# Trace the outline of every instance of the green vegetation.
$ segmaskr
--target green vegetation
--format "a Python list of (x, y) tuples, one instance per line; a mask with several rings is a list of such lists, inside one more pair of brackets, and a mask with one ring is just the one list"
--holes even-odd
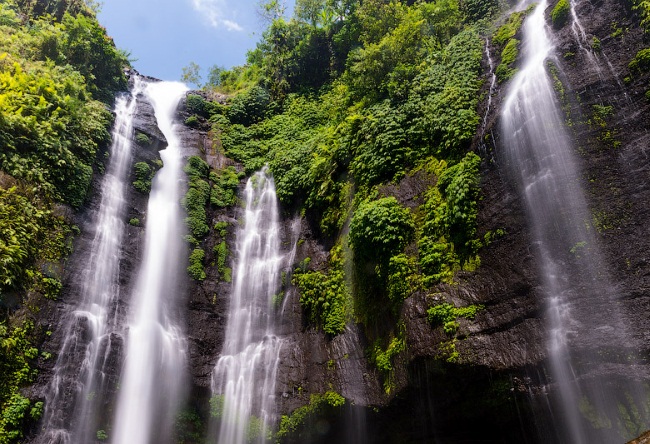
[[(397, 323), (403, 301), (415, 292), (425, 292), (441, 281), (452, 283), (455, 271), (475, 269), (480, 263), (477, 251), (490, 240), (479, 238), (477, 224), (480, 157), (467, 152), (480, 120), (477, 111), (481, 87), (481, 65), (484, 43), (478, 32), (487, 28), (484, 20), (499, 8), (492, 0), (411, 2), (377, 0), (334, 2), (300, 0), (292, 20), (271, 12), (268, 27), (256, 49), (249, 52), (246, 65), (228, 70), (218, 69), (218, 79), (205, 88), (230, 95), (226, 105), (205, 102), (211, 92), (187, 99), (188, 111), (211, 123), (215, 146), (227, 156), (241, 162), (247, 175), (267, 165), (275, 178), (278, 197), (286, 210), (302, 212), (320, 231), (319, 235), (333, 245), (328, 262), (310, 270), (308, 259), (299, 264), (291, 282), (298, 286), (305, 322), (331, 336), (342, 332), (348, 321), (362, 322), (371, 344), (370, 356), (384, 376), (387, 391), (392, 388), (392, 366), (396, 356), (406, 348), (405, 336)], [(512, 75), (517, 55), (516, 35), (527, 11), (514, 14), (493, 38), (506, 60), (499, 73), (502, 80)], [(423, 189), (416, 199), (406, 200), (399, 191), (402, 182), (414, 181)], [(210, 202), (214, 205), (233, 202), (228, 194), (213, 186)], [(223, 249), (217, 240), (214, 261), (220, 267)], [(238, 183), (234, 170), (227, 181), (234, 193)], [(280, 304), (283, 296), (281, 291), (273, 300)], [(210, 175), (210, 182), (217, 184), (216, 175)]]
[(381, 374), (383, 378), (385, 392), (389, 393), (394, 389), (393, 372), (394, 368), (393, 366), (396, 356), (400, 353), (406, 350), (405, 332), (403, 326), (400, 326), (398, 334), (390, 339), (385, 349), (381, 346), (382, 340), (380, 339), (376, 340), (371, 350), (371, 354), (370, 358)]
[(280, 421), (279, 429), (276, 434), (276, 442), (281, 443), (286, 439), (290, 438), (294, 441), (301, 438), (307, 442), (310, 434), (316, 432), (314, 427), (309, 427), (310, 424), (315, 422), (320, 417), (325, 417), (330, 414), (334, 413), (345, 405), (345, 399), (339, 394), (333, 391), (329, 391), (323, 394), (312, 394), (308, 405), (303, 406), (293, 411), (291, 415), (283, 415)]
[(331, 335), (335, 335), (344, 331), (350, 312), (349, 306), (350, 296), (345, 281), (343, 248), (339, 244), (330, 251), (329, 269), (328, 273), (317, 271), (304, 271), (297, 269), (292, 281), (300, 290), (300, 303), (311, 325), (322, 327), (323, 331)]
[(460, 325), (458, 322), (458, 318), (464, 318), (473, 321), (478, 311), (482, 310), (485, 307), (481, 305), (471, 305), (458, 308), (448, 303), (443, 303), (430, 307), (427, 311), (427, 319), (434, 327), (438, 326), (442, 326), (445, 333), (450, 336), (455, 335)]
[(512, 66), (516, 60), (519, 52), (519, 40), (512, 38), (507, 43), (501, 53), (501, 63), (497, 66), (496, 75), (500, 82), (506, 81), (513, 77), (516, 71)]
[(94, 13), (84, 2), (61, 0), (34, 2), (5, 0), (0, 3), (0, 211), (0, 366), (0, 443), (21, 442), (25, 430), (37, 421), (43, 410), (42, 402), (35, 402), (21, 395), (20, 389), (34, 380), (33, 363), (39, 352), (33, 344), (41, 340), (40, 329), (33, 324), (31, 311), (38, 311), (39, 297), (56, 298), (62, 289), (59, 262), (70, 252), (72, 235), (76, 227), (71, 227), (61, 215), (66, 213), (59, 204), (79, 208), (84, 204), (95, 169), (103, 170), (104, 152), (110, 139), (109, 127), (113, 119), (105, 104), (112, 101), (115, 92), (127, 88), (123, 69), (129, 63), (97, 22)]
[(18, 393), (20, 388), (34, 381), (37, 372), (30, 365), (37, 357), (38, 351), (30, 342), (30, 336), (35, 325), (30, 321), (26, 321), (19, 327), (10, 327), (0, 322), (0, 357), (4, 358), (0, 360), (0, 443), (7, 443), (18, 442), (23, 436), (23, 431), (29, 424), (38, 420), (42, 412), (43, 402), (33, 402)]
[(191, 278), (197, 281), (201, 281), (206, 278), (206, 274), (204, 270), (203, 262), (205, 258), (205, 251), (199, 248), (195, 248), (191, 253), (189, 257), (189, 266), (187, 270)]
[(632, 2), (634, 11), (635, 9), (639, 15), (641, 19), (641, 26), (645, 27), (646, 33), (650, 27), (650, 0), (633, 0)]
[(526, 12), (520, 11), (511, 14), (505, 24), (499, 27), (492, 36), (492, 40), (495, 45), (502, 46), (506, 44), (509, 40), (515, 37), (522, 25)]
[(152, 142), (149, 136), (146, 134), (138, 131), (136, 134), (135, 139), (137, 144), (144, 147), (151, 145)]
[(650, 70), (650, 48), (646, 48), (639, 51), (628, 65), (628, 67), (632, 73), (646, 72), (646, 71)]
[(386, 266), (387, 267), (390, 257), (400, 252), (413, 239), (415, 226), (413, 219), (409, 211), (401, 206), (394, 197), (388, 197), (375, 200), (363, 201), (354, 213), (350, 223), (350, 243), (358, 259), (366, 261), (372, 261), (379, 259), (380, 274)]
[(183, 199), (183, 205), (187, 213), (185, 221), (189, 229), (191, 234), (195, 239), (199, 240), (203, 238), (208, 234), (209, 230), (207, 223), (206, 207), (210, 196), (210, 186), (207, 180), (209, 176), (209, 167), (207, 163), (197, 156), (191, 156), (188, 160), (185, 170), (189, 180), (189, 188)]
[(218, 207), (229, 207), (235, 205), (237, 201), (237, 197), (236, 193), (242, 176), (237, 173), (234, 167), (230, 166), (222, 170), (211, 172), (209, 176), (212, 186), (210, 194), (210, 203)]
[(148, 194), (151, 189), (151, 182), (155, 173), (155, 169), (151, 167), (148, 163), (144, 162), (138, 162), (133, 165), (134, 175), (136, 179), (133, 183), (134, 188), (139, 192), (144, 194)]
[(592, 39), (591, 44), (591, 48), (596, 52), (600, 52), (602, 49), (602, 45), (600, 39), (594, 36)]
[(137, 218), (132, 218), (129, 220), (129, 224), (133, 226), (140, 226), (140, 220)]
[(497, 47), (501, 48), (501, 60), (495, 72), (500, 83), (509, 80), (517, 72), (513, 66), (517, 59), (519, 52), (519, 40), (515, 38), (520, 29), (524, 19), (532, 10), (536, 6), (534, 4), (524, 11), (513, 12), (508, 18), (508, 20), (495, 31), (492, 37), (492, 41)]
[(617, 131), (608, 127), (607, 120), (613, 113), (613, 106), (598, 105), (594, 105), (592, 118), (587, 122), (591, 125), (594, 125), (599, 131), (598, 140), (602, 142), (605, 147), (610, 148), (618, 148), (621, 146), (621, 142), (617, 138)]
[(420, 253), (420, 264), (425, 285), (429, 285), (441, 281), (450, 281), (455, 271), (461, 269), (463, 264), (470, 263), (472, 258), (478, 251), (481, 245), (475, 238), (477, 228), (476, 223), (480, 157), (469, 152), (462, 161), (452, 167), (447, 167), (444, 161), (429, 166), (438, 174), (438, 184), (427, 192), (425, 203), (420, 210), (425, 214), (418, 242)]
[[(207, 215), (208, 206), (223, 207), (233, 206), (237, 201), (236, 192), (239, 185), (240, 176), (232, 166), (218, 171), (211, 171), (209, 165), (198, 156), (190, 156), (185, 169), (189, 182), (188, 191), (181, 201), (187, 213), (185, 221), (191, 234), (187, 239), (190, 244), (198, 247), (201, 242), (210, 232)], [(215, 234), (221, 237), (222, 241), (214, 245), (213, 252), (216, 256), (216, 263), (219, 274), (224, 281), (230, 282), (232, 270), (226, 266), (228, 251), (227, 245), (225, 241), (227, 222), (217, 222), (214, 227)], [(188, 271), (195, 280), (202, 281), (206, 276), (203, 266), (205, 258), (205, 251), (197, 247), (190, 256), (190, 264)]]
[(570, 5), (569, 0), (558, 0), (557, 4), (554, 7), (551, 12), (551, 17), (553, 25), (556, 29), (562, 28), (568, 20), (570, 12)]

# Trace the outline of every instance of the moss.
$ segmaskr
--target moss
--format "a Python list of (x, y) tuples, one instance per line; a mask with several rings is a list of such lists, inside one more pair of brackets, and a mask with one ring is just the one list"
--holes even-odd
[(151, 145), (152, 142), (149, 136), (146, 134), (138, 131), (136, 134), (135, 139), (137, 144), (144, 147)]
[(329, 272), (325, 273), (320, 271), (307, 271), (306, 266), (302, 269), (298, 268), (292, 282), (300, 288), (300, 303), (310, 324), (317, 327), (321, 327), (326, 334), (335, 335), (344, 331), (350, 310), (349, 303), (350, 297), (345, 280), (343, 248), (339, 244), (330, 251)]
[(393, 375), (394, 363), (396, 356), (406, 350), (405, 330), (403, 325), (400, 325), (398, 334), (390, 339), (386, 347), (382, 347), (382, 340), (378, 339), (374, 344), (371, 351), (371, 362), (373, 362), (382, 376), (384, 389), (387, 394), (391, 393), (394, 388), (394, 380)]
[(339, 394), (333, 391), (329, 391), (323, 394), (313, 394), (311, 395), (309, 404), (298, 408), (289, 415), (283, 415), (280, 421), (278, 432), (276, 434), (276, 443), (281, 443), (289, 439), (296, 440), (302, 438), (302, 442), (309, 442), (309, 437), (314, 431), (314, 427), (309, 427), (309, 424), (322, 416), (326, 416), (337, 411), (345, 405), (345, 399)]
[(140, 226), (140, 220), (137, 218), (132, 218), (129, 220), (129, 224), (133, 226)]
[(639, 51), (628, 65), (628, 68), (633, 72), (645, 72), (650, 70), (650, 48), (646, 48)]
[(427, 311), (427, 320), (435, 327), (442, 326), (445, 333), (450, 336), (455, 335), (460, 325), (457, 318), (464, 318), (469, 320), (473, 320), (478, 312), (485, 307), (482, 305), (471, 305), (458, 308), (449, 303), (443, 303), (430, 307)]
[(137, 162), (133, 167), (134, 171), (134, 175), (136, 179), (133, 183), (134, 188), (139, 192), (145, 194), (149, 193), (151, 189), (151, 182), (154, 175), (155, 171), (148, 163), (144, 162)]
[(496, 74), (499, 81), (500, 82), (506, 81), (513, 77), (517, 70), (512, 66), (516, 60), (519, 53), (519, 40), (512, 38), (507, 43), (501, 53), (501, 61), (496, 70)]
[(195, 248), (191, 253), (189, 259), (189, 266), (187, 270), (190, 276), (193, 279), (197, 281), (201, 281), (206, 278), (206, 274), (204, 268), (203, 263), (205, 256), (205, 251), (199, 248)]
[(559, 0), (553, 9), (551, 13), (551, 17), (553, 25), (556, 29), (560, 29), (565, 25), (568, 20), (570, 12), (570, 4), (568, 0)]
[(497, 29), (493, 35), (492, 39), (494, 44), (501, 46), (514, 37), (520, 28), (523, 21), (524, 13), (522, 12), (516, 12), (511, 14), (506, 23)]
[(591, 48), (596, 52), (600, 52), (602, 49), (602, 45), (600, 39), (594, 36), (592, 39), (591, 44)]
[(188, 126), (191, 127), (197, 127), (199, 124), (199, 120), (198, 116), (194, 115), (191, 115), (186, 119), (184, 123)]

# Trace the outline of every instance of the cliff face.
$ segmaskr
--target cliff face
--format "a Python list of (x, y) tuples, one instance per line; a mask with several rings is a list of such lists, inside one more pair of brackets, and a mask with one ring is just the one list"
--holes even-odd
[[(404, 326), (406, 349), (394, 361), (390, 376), (381, 373), (368, 361), (369, 335), (361, 325), (351, 325), (343, 334), (333, 337), (305, 326), (297, 289), (287, 286), (280, 334), (284, 337), (276, 395), (282, 415), (310, 402), (310, 395), (335, 389), (349, 401), (347, 410), (337, 416), (322, 418), (316, 434), (295, 442), (331, 442), (335, 440), (384, 442), (550, 442), (543, 431), (545, 413), (536, 409), (544, 391), (555, 389), (549, 381), (546, 360), (547, 323), (537, 260), (522, 202), (500, 165), (499, 109), (508, 86), (507, 82), (495, 90), (494, 103), (486, 117), (487, 147), (478, 136), (472, 148), (482, 155), (481, 200), (479, 206), (479, 236), (499, 230), (505, 232), (480, 251), (481, 264), (474, 272), (457, 272), (453, 284), (442, 284), (427, 292), (418, 292), (407, 298), (396, 320)], [(638, 50), (648, 44), (634, 14), (617, 0), (604, 0), (591, 3), (583, 2), (576, 8), (589, 41), (598, 38), (601, 47), (594, 66), (577, 44), (569, 23), (555, 32), (557, 76), (564, 96), (561, 100), (584, 172), (582, 181), (592, 213), (591, 224), (597, 233), (618, 298), (628, 330), (644, 348), (638, 355), (648, 357), (650, 293), (650, 241), (647, 235), (647, 221), (650, 215), (649, 105), (645, 95), (648, 85), (648, 74), (630, 73), (627, 66)], [(204, 242), (207, 279), (188, 283), (186, 321), (190, 355), (191, 405), (206, 420), (212, 370), (222, 347), (230, 286), (217, 271), (214, 247), (219, 239), (211, 234)], [(64, 299), (41, 310), (42, 322), (53, 327), (73, 308), (79, 291), (75, 282), (93, 238), (90, 226), (98, 199), (92, 197), (90, 206), (76, 216), (81, 232), (66, 271)], [(329, 241), (321, 239), (309, 219), (299, 219), (287, 208), (282, 240), (288, 252), (297, 243), (294, 265), (309, 257), (314, 270), (327, 268)], [(128, 226), (120, 279), (126, 296), (139, 260), (143, 227), (154, 222), (146, 219), (147, 197), (129, 187), (127, 219), (140, 218), (141, 226)], [(426, 311), (432, 300), (453, 302), (456, 306), (483, 305), (473, 321), (461, 318), (455, 340), (428, 322)], [(182, 130), (184, 156), (200, 155), (214, 168), (240, 167), (223, 156), (207, 126)], [(138, 114), (136, 130), (150, 137), (152, 144), (135, 150), (134, 161), (153, 161), (166, 142), (157, 129), (151, 107), (144, 102)], [(433, 178), (417, 173), (383, 190), (409, 208), (420, 204)], [(233, 252), (239, 207), (208, 211), (208, 226), (229, 222), (225, 240)], [(49, 382), (54, 360), (40, 362), (39, 383), (31, 389), (34, 397), (42, 397)], [(43, 349), (55, 355), (60, 351), (63, 329), (53, 329), (54, 333)], [(117, 378), (121, 364), (119, 345), (109, 367), (110, 377)], [(614, 377), (630, 378), (628, 365), (603, 369)], [(645, 358), (634, 369), (634, 379), (650, 374)], [(611, 106), (611, 111), (597, 119), (595, 106)], [(586, 336), (580, 341), (584, 349), (599, 348)], [(110, 416), (112, 399), (109, 393), (105, 407)], [(361, 435), (345, 433), (349, 429), (365, 430)], [(185, 120), (190, 114), (182, 109), (178, 119)], [(122, 317), (127, 301), (120, 301), (119, 308)], [(449, 360), (452, 344), (458, 357)], [(391, 381), (389, 393), (384, 389), (387, 376)], [(487, 93), (490, 73), (485, 62)], [(72, 379), (64, 388), (72, 395)]]
[[(500, 229), (507, 233), (480, 251), (481, 265), (474, 273), (457, 272), (454, 285), (440, 285), (427, 295), (418, 292), (407, 299), (398, 318), (405, 325), (407, 350), (398, 357), (392, 376), (396, 386), (389, 395), (382, 390), (382, 377), (365, 359), (369, 345), (361, 329), (346, 332), (357, 351), (346, 356), (353, 362), (343, 365), (334, 341), (312, 330), (300, 331), (297, 297), (288, 323), (294, 325), (279, 371), (282, 389), (281, 409), (284, 413), (307, 401), (309, 393), (321, 393), (332, 387), (359, 405), (377, 406), (378, 410), (365, 412), (370, 442), (484, 442), (553, 442), (551, 420), (542, 405), (547, 392), (557, 390), (548, 374), (547, 355), (548, 325), (535, 250), (521, 200), (501, 165), (498, 114), (509, 84), (505, 83), (496, 88), (493, 106), (486, 118), (487, 150), (480, 139), (473, 146), (483, 156), (479, 218), (479, 235)], [(605, 374), (613, 381), (624, 379), (642, 381), (648, 376), (648, 306), (650, 302), (647, 225), (649, 206), (648, 126), (648, 74), (629, 70), (628, 64), (648, 42), (635, 14), (621, 2), (604, 0), (596, 2), (582, 2), (575, 8), (587, 34), (583, 43), (594, 56), (593, 61), (579, 45), (570, 22), (553, 34), (557, 40), (555, 59), (558, 94), (583, 172), (581, 182), (590, 205), (591, 219), (586, 221), (595, 231), (606, 261), (600, 273), (609, 275), (626, 329), (634, 345), (621, 343), (621, 350), (607, 350), (612, 356), (598, 363), (582, 361), (579, 377), (588, 383), (592, 375)], [(479, 303), (486, 307), (471, 321), (461, 319), (455, 347), (459, 357), (453, 362), (447, 362), (449, 339), (440, 328), (433, 329), (425, 317), (432, 297), (462, 306)], [(418, 175), (406, 178), (386, 192), (408, 207), (420, 198), (430, 182)], [(306, 227), (301, 236), (305, 241), (295, 260), (310, 257), (316, 268), (324, 266), (326, 250)], [(602, 349), (595, 336), (585, 335), (575, 340), (579, 353)], [(618, 354), (637, 353), (637, 365), (627, 364)], [(323, 436), (321, 443), (338, 437), (333, 425)], [(489, 85), (486, 60), (486, 93)], [(357, 383), (366, 386), (359, 394)]]

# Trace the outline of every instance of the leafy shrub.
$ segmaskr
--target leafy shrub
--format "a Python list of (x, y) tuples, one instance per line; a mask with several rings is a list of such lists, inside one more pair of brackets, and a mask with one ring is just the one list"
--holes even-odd
[(644, 72), (650, 70), (650, 48), (646, 48), (637, 52), (637, 53), (630, 63), (628, 64), (628, 68), (633, 72), (637, 71), (638, 72)]
[(361, 184), (371, 185), (392, 179), (397, 175), (404, 174), (404, 169), (409, 159), (410, 150), (407, 146), (406, 135), (404, 128), (405, 124), (403, 120), (405, 116), (390, 106), (390, 102), (386, 101), (370, 108), (368, 116), (363, 119), (356, 137), (359, 141), (355, 157), (349, 166)]
[(402, 207), (393, 196), (380, 199), (362, 202), (354, 213), (350, 225), (349, 239), (357, 257), (362, 260), (375, 260), (387, 263), (390, 257), (402, 251), (407, 244), (412, 240), (414, 233), (414, 222), (408, 209)]
[(263, 119), (270, 102), (270, 95), (265, 89), (259, 86), (254, 86), (248, 91), (238, 95), (232, 100), (228, 113), (228, 117), (231, 122), (247, 126), (257, 122)]
[(209, 232), (209, 227), (207, 224), (207, 219), (206, 206), (210, 197), (210, 185), (206, 180), (209, 176), (209, 167), (207, 163), (197, 156), (190, 156), (188, 160), (185, 171), (189, 179), (189, 185), (188, 190), (182, 200), (182, 203), (187, 213), (185, 221), (192, 235), (195, 239), (203, 239)]
[(152, 142), (149, 136), (146, 134), (138, 131), (136, 134), (135, 139), (137, 144), (144, 147), (151, 145)]
[(151, 188), (152, 180), (155, 173), (155, 170), (151, 168), (151, 166), (145, 162), (138, 162), (133, 166), (134, 171), (134, 175), (136, 179), (133, 183), (134, 188), (141, 193), (146, 194), (150, 192)]
[(223, 277), (225, 274), (227, 259), (229, 253), (227, 245), (225, 240), (214, 246), (214, 251), (217, 256), (217, 269), (221, 276)]
[(42, 410), (42, 403), (31, 404), (30, 400), (20, 394), (18, 389), (34, 381), (37, 372), (30, 366), (38, 354), (38, 350), (30, 344), (29, 335), (34, 327), (32, 321), (27, 321), (20, 327), (9, 328), (4, 323), (0, 323), (0, 442), (16, 442), (23, 437), (23, 431), (29, 423), (37, 419), (39, 411), (39, 404)]
[(230, 166), (220, 171), (210, 173), (209, 178), (213, 184), (210, 193), (210, 203), (219, 207), (228, 207), (233, 205), (237, 202), (237, 197), (236, 193), (240, 183), (240, 178), (234, 167)]
[(429, 308), (427, 311), (427, 319), (434, 327), (438, 326), (442, 326), (445, 333), (450, 336), (455, 334), (460, 325), (456, 319), (461, 317), (473, 321), (477, 313), (485, 307), (481, 305), (471, 305), (458, 308), (448, 303), (442, 303)]
[(206, 275), (203, 264), (203, 261), (205, 257), (205, 251), (199, 248), (195, 248), (192, 252), (189, 257), (189, 266), (187, 270), (191, 278), (197, 281), (203, 281), (206, 277)]
[(50, 210), (43, 209), (42, 203), (35, 198), (31, 200), (20, 194), (18, 187), (12, 187), (6, 190), (0, 187), (0, 230), (3, 234), (3, 242), (0, 242), (0, 302), (4, 293), (24, 290), (41, 285), (41, 275), (37, 264), (45, 262), (55, 262), (68, 252), (67, 240), (71, 234), (71, 229), (61, 218), (54, 216)]
[(570, 9), (570, 4), (568, 0), (558, 0), (557, 4), (556, 4), (551, 13), (551, 17), (553, 25), (556, 29), (562, 28), (566, 23), (569, 17)]
[(478, 155), (470, 152), (457, 164), (444, 171), (439, 178), (438, 187), (447, 200), (447, 224), (452, 234), (452, 238), (457, 245), (464, 246), (476, 236), (477, 202), (479, 190), (479, 168), (481, 160)]
[(194, 94), (188, 94), (186, 100), (186, 107), (189, 112), (197, 115), (206, 116), (207, 106), (207, 102), (202, 96)]
[(186, 126), (193, 127), (197, 127), (199, 124), (199, 120), (197, 115), (191, 115), (184, 122)]
[(478, 245), (475, 241), (476, 227), (479, 172), (480, 158), (473, 153), (468, 153), (463, 160), (454, 166), (447, 168), (445, 163), (441, 162), (437, 167), (439, 176), (437, 186), (428, 190), (422, 210), (425, 215), (422, 232), (418, 242), (420, 266), (424, 275), (424, 284), (429, 284), (443, 280), (451, 279), (455, 271), (476, 252)]
[(315, 326), (321, 326), (327, 334), (334, 335), (341, 333), (345, 330), (347, 318), (347, 307), (349, 296), (345, 280), (343, 265), (344, 260), (342, 247), (338, 244), (330, 251), (330, 265), (328, 274), (314, 270), (309, 272), (297, 270), (292, 282), (300, 289), (300, 303), (307, 317), (309, 323)]
[(592, 39), (591, 43), (591, 47), (594, 51), (599, 52), (602, 50), (602, 45), (600, 39), (594, 36)]
[(393, 388), (392, 376), (394, 360), (396, 356), (406, 350), (406, 342), (402, 330), (398, 335), (392, 338), (385, 349), (381, 345), (381, 340), (377, 340), (374, 344), (371, 351), (371, 362), (373, 362), (381, 374), (384, 380), (384, 389), (386, 393), (390, 393)]
[(395, 304), (400, 303), (418, 289), (419, 285), (419, 281), (417, 273), (415, 259), (407, 256), (403, 253), (390, 258), (388, 268), (388, 279), (387, 286), (389, 299)]
[(507, 43), (511, 39), (515, 37), (521, 26), (523, 22), (523, 18), (525, 17), (525, 12), (519, 11), (511, 14), (505, 24), (499, 27), (492, 36), (492, 40), (494, 44), (501, 46)]
[(499, 5), (497, 0), (466, 0), (461, 3), (461, 9), (465, 16), (467, 21), (472, 22), (491, 17), (498, 12)]
[(298, 408), (289, 415), (282, 415), (276, 437), (278, 443), (290, 438), (296, 439), (305, 434), (310, 434), (309, 422), (315, 420), (320, 416), (326, 415), (329, 413), (333, 413), (345, 405), (345, 399), (339, 394), (333, 391), (329, 391), (323, 394), (311, 394), (309, 404)]
[(500, 82), (508, 80), (517, 72), (511, 65), (516, 61), (518, 54), (518, 50), (519, 40), (512, 38), (508, 42), (501, 53), (501, 61), (495, 72)]

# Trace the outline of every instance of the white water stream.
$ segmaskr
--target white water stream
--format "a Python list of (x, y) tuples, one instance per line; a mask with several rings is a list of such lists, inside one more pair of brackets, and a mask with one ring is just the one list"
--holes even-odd
[[(110, 150), (110, 161), (101, 186), (101, 200), (96, 214), (95, 233), (86, 263), (81, 275), (75, 282), (81, 285), (81, 300), (67, 322), (67, 329), (54, 371), (46, 406), (43, 430), (37, 442), (85, 443), (95, 438), (98, 427), (97, 417), (104, 401), (108, 383), (105, 365), (113, 350), (112, 340), (117, 330), (116, 321), (117, 303), (120, 291), (119, 280), (119, 264), (123, 235), (125, 230), (124, 213), (126, 176), (130, 166), (133, 134), (133, 121), (137, 99), (144, 86), (136, 75), (130, 95), (118, 96), (115, 106), (115, 119)], [(71, 398), (65, 388), (70, 386), (74, 387)]]
[(175, 312), (182, 289), (180, 285), (185, 267), (183, 241), (184, 226), (180, 203), (182, 163), (180, 143), (174, 127), (174, 117), (179, 101), (187, 88), (181, 83), (162, 82), (149, 84), (145, 92), (154, 108), (159, 128), (168, 142), (168, 147), (160, 153), (164, 166), (157, 173), (153, 181), (146, 216), (146, 234), (143, 259), (138, 274), (136, 286), (132, 294), (127, 336), (125, 360), (117, 404), (115, 425), (111, 444), (147, 444), (171, 442), (171, 433), (178, 407), (182, 403), (187, 353), (185, 338), (177, 322)]
[(234, 278), (223, 350), (213, 372), (212, 391), (221, 407), (218, 444), (239, 444), (255, 442), (265, 442), (275, 421), (275, 388), (277, 367), (282, 341), (275, 333), (275, 309), (272, 296), (279, 290), (281, 270), (285, 261), (280, 246), (280, 228), (277, 199), (273, 180), (266, 168), (251, 177), (246, 184), (244, 225), (237, 234), (237, 261), (234, 268)]
[(548, 331), (547, 347), (551, 382), (550, 409), (554, 424), (542, 441), (578, 444), (622, 442), (627, 433), (621, 416), (625, 410), (634, 411), (639, 388), (632, 380), (616, 381), (604, 369), (618, 378), (632, 366), (611, 352), (624, 345), (633, 349), (622, 322), (615, 289), (610, 284), (591, 221), (591, 216), (580, 182), (579, 165), (573, 153), (573, 144), (565, 125), (564, 116), (557, 101), (552, 81), (547, 73), (546, 62), (554, 58), (554, 46), (543, 15), (548, 3), (542, 0), (523, 25), (522, 62), (520, 71), (512, 80), (501, 114), (501, 131), (506, 164), (523, 197), (539, 262)]

